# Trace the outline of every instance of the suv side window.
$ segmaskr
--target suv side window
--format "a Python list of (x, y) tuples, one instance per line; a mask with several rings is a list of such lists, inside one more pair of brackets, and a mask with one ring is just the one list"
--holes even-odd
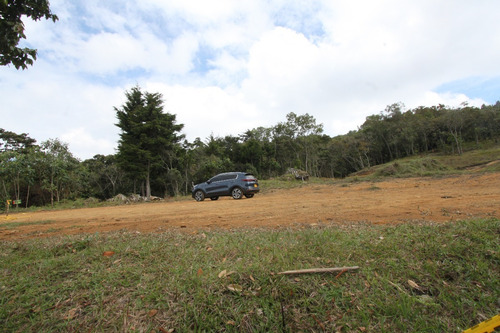
[(216, 176), (211, 179), (210, 180), (211, 183), (216, 182), (223, 180), (224, 180), (223, 175), (218, 175), (220, 176)]
[(225, 175), (221, 175), (214, 177), (218, 179), (215, 180), (214, 178), (214, 181), (223, 181), (232, 180), (237, 178), (237, 175), (235, 174), (223, 174)]

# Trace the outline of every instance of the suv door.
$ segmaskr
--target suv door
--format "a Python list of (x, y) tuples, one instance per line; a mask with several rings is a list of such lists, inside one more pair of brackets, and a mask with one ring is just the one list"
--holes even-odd
[(223, 186), (222, 181), (224, 177), (224, 175), (218, 175), (214, 177), (213, 177), (207, 181), (206, 194), (206, 196), (213, 196), (220, 195), (220, 193), (223, 189)]
[(236, 174), (226, 174), (228, 175), (224, 175), (223, 179), (220, 182), (220, 190), (219, 195), (230, 195), (230, 191), (232, 186), (233, 186), (238, 175)]

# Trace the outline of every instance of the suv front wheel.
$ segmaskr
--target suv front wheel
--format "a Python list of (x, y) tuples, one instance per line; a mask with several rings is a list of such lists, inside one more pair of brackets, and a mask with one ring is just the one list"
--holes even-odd
[(235, 199), (241, 199), (243, 195), (243, 194), (242, 190), (238, 187), (236, 187), (232, 189), (231, 194), (234, 200)]
[(203, 191), (199, 190), (197, 192), (196, 190), (194, 197), (196, 201), (200, 201), (199, 202), (204, 200), (205, 199), (205, 195), (204, 195)]

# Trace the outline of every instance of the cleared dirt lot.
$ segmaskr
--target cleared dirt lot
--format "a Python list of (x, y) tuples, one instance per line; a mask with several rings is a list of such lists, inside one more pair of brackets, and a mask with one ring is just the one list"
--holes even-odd
[(310, 185), (288, 190), (272, 190), (261, 193), (250, 199), (233, 200), (227, 197), (214, 201), (195, 202), (191, 200), (149, 203), (100, 208), (94, 208), (0, 215), (0, 240), (11, 240), (67, 234), (91, 233), (121, 230), (144, 232), (163, 232), (173, 228), (190, 232), (213, 228), (261, 227), (296, 226), (306, 224), (367, 222), (372, 223), (414, 223), (420, 221), (433, 221), (440, 222), (482, 217), (500, 217), (500, 173), (489, 173), (487, 174), (474, 174), (441, 178), (420, 178), (387, 180), (379, 182), (340, 183), (333, 185)]

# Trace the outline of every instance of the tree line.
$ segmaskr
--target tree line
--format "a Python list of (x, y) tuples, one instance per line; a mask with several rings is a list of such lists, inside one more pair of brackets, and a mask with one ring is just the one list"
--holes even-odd
[(257, 177), (265, 179), (283, 175), (290, 168), (300, 169), (315, 177), (344, 177), (362, 169), (412, 155), (431, 152), (462, 154), (465, 148), (492, 141), (498, 143), (500, 136), (500, 102), (478, 108), (464, 104), (457, 108), (450, 108), (443, 105), (406, 110), (402, 103), (394, 103), (378, 114), (369, 116), (359, 128), (344, 135), (331, 137), (323, 133), (323, 125), (317, 123), (314, 117), (308, 114), (298, 115), (292, 112), (287, 115), (285, 120), (273, 126), (250, 129), (241, 134), (218, 137), (212, 135), (202, 141), (200, 137), (189, 143), (181, 133), (183, 125), (176, 122), (176, 116), (163, 111), (163, 98), (161, 94), (142, 91), (139, 86), (125, 92), (126, 102), (115, 110), (120, 131), (117, 153), (110, 155), (96, 155), (92, 158), (82, 161), (74, 157), (66, 144), (57, 139), (48, 140), (39, 144), (25, 133), (20, 134), (0, 129), (0, 197), (3, 201), (12, 200), (22, 207), (53, 204), (62, 200), (93, 197), (103, 200), (119, 194), (139, 194), (147, 198), (154, 196), (164, 197), (188, 194), (193, 183), (201, 182), (220, 172), (236, 170), (254, 173)]

